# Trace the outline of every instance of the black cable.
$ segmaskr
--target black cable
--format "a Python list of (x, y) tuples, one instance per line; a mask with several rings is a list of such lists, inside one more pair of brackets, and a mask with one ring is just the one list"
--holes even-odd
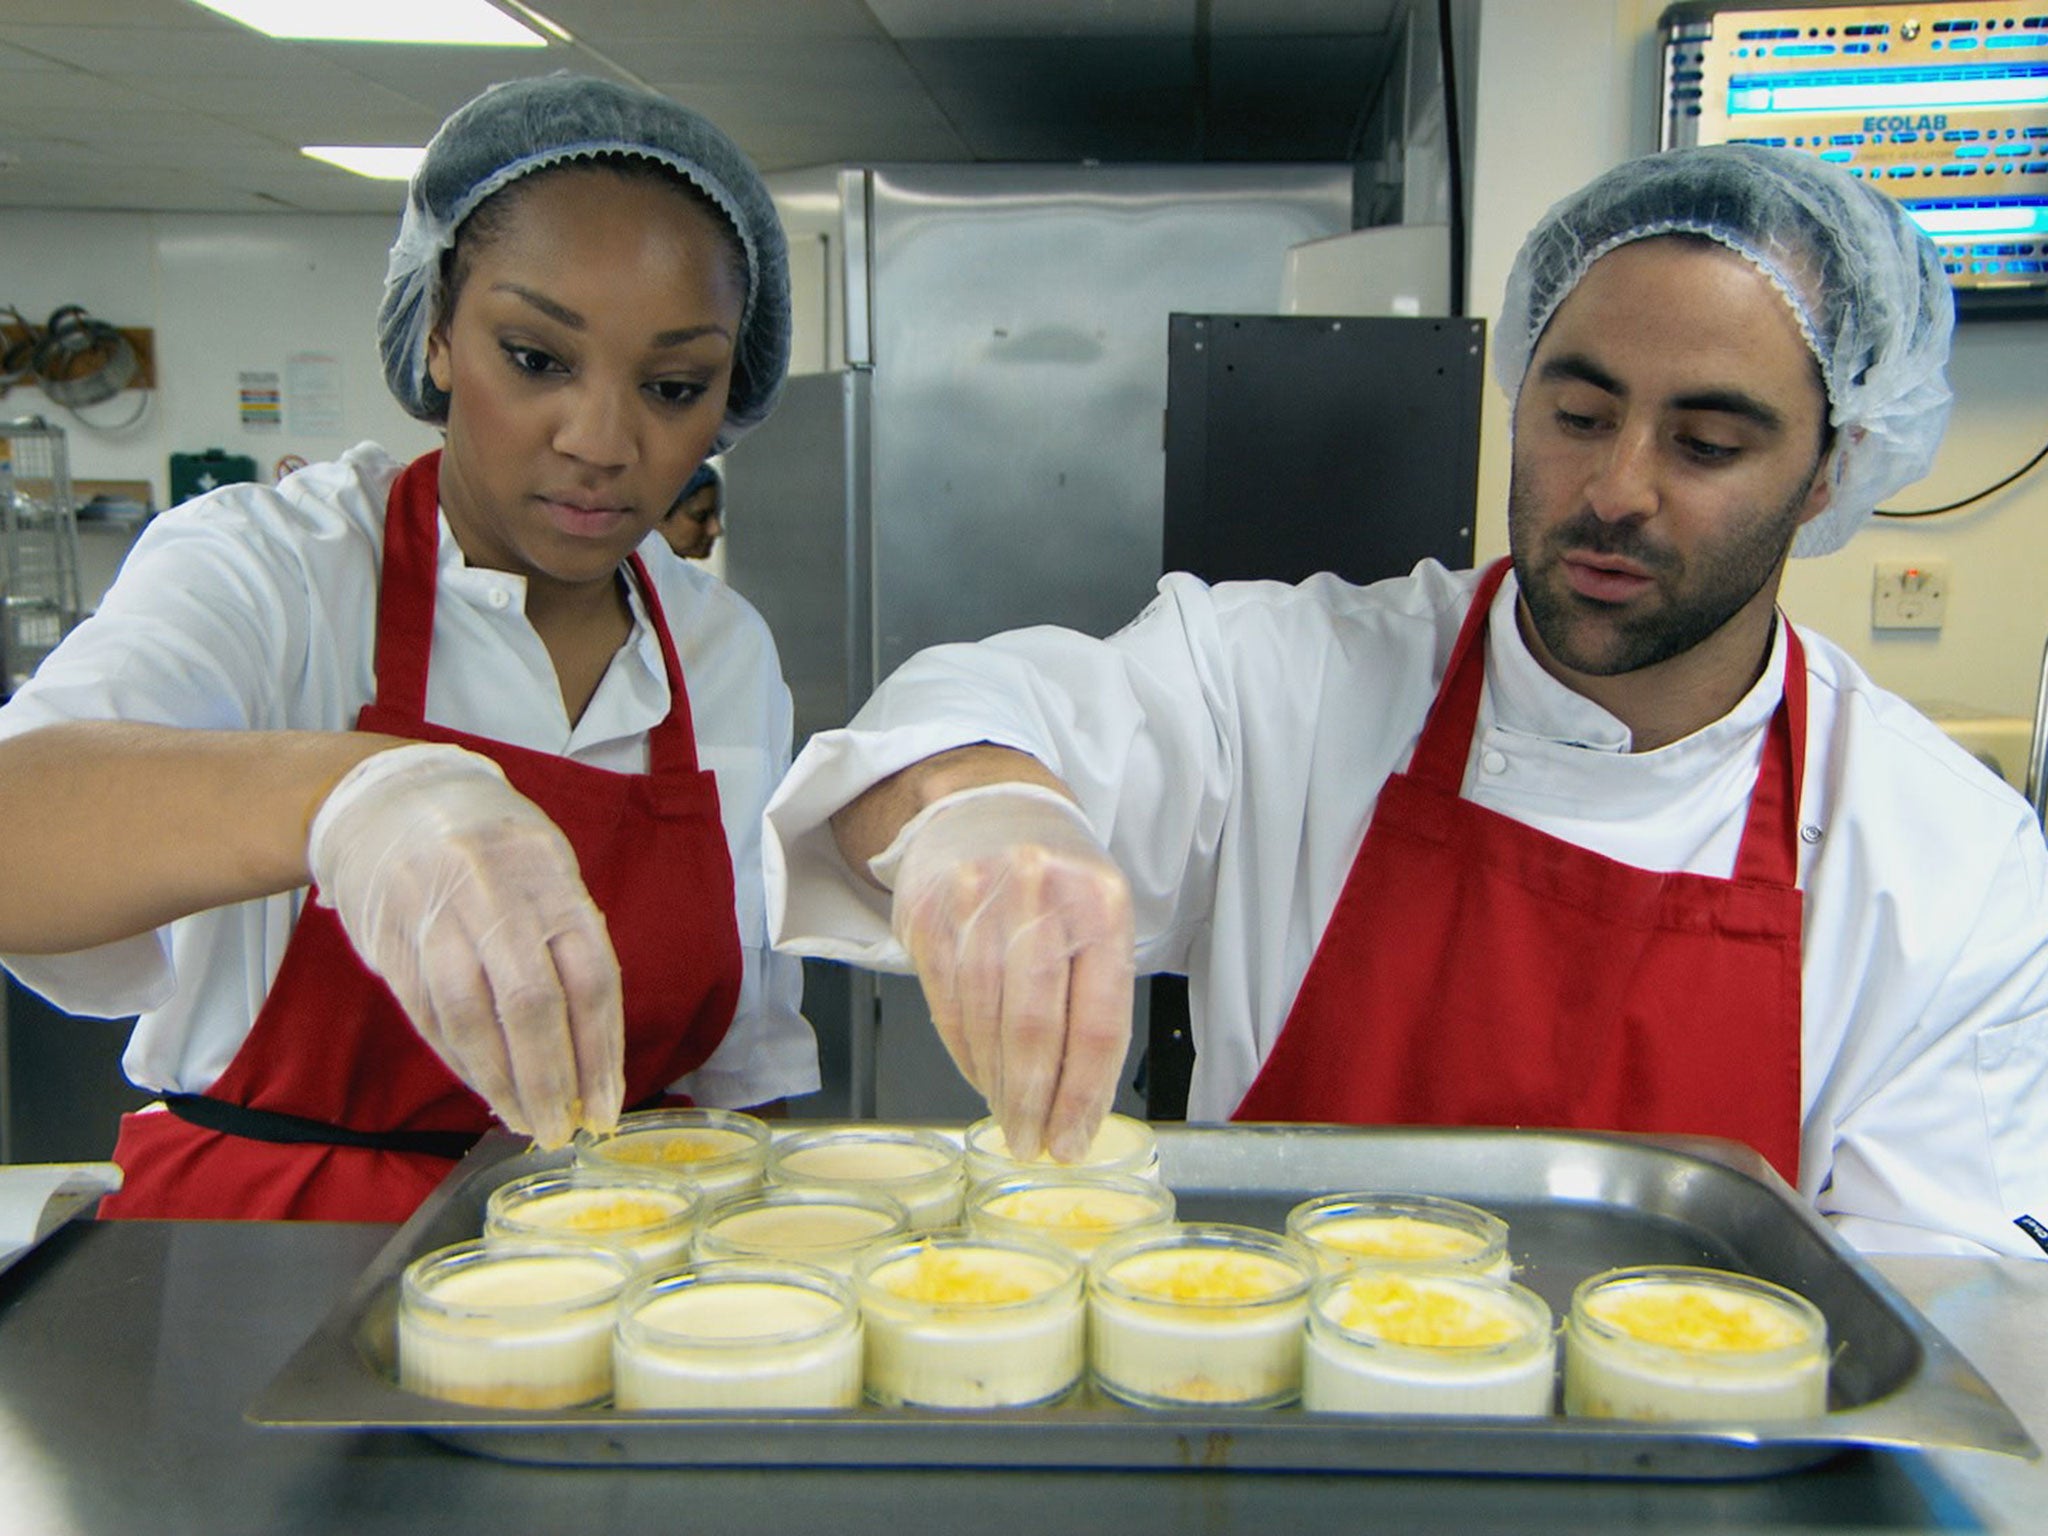
[(1984, 500), (2011, 485), (2029, 473), (2048, 458), (2048, 442), (2044, 444), (2036, 453), (2016, 470), (1988, 487), (1954, 502), (1930, 508), (1903, 510), (1881, 508), (1875, 509), (1874, 516), (1902, 519), (1929, 517), (1959, 510)]
[(1465, 261), (1466, 234), (1462, 136), (1456, 77), (1456, 62), (1452, 31), (1451, 0), (1437, 0), (1440, 68), (1444, 100), (1450, 207), (1449, 212), (1450, 316), (1463, 317), (1466, 310), (1466, 284)]

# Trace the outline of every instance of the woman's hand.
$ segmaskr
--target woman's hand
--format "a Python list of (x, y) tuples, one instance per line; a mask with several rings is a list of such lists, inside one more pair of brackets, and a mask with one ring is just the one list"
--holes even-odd
[(871, 865), (875, 877), (893, 890), (892, 927), (917, 969), (936, 1027), (960, 1071), (987, 1099), (1014, 1154), (1028, 1160), (1045, 1148), (1062, 1161), (1080, 1160), (1112, 1103), (1131, 1037), (1134, 946), (1130, 887), (1070, 798), (1051, 788), (1016, 783), (967, 789), (936, 800), (917, 814)]
[(566, 1143), (580, 1126), (603, 1132), (614, 1126), (624, 1098), (621, 976), (604, 921), (581, 880), (575, 854), (559, 829), (486, 758), (450, 745), (415, 744), (377, 753), (347, 773), (327, 796), (312, 822), (307, 857), (321, 899), (334, 908), (362, 960), (387, 982), (424, 1040), (456, 1076), (480, 1095), (509, 1127), (550, 1148)]

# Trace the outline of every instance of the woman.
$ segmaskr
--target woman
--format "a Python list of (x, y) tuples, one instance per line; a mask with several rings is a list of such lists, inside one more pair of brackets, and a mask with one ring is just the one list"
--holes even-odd
[(815, 1042), (797, 1010), (801, 972), (767, 951), (758, 884), (758, 812), (789, 755), (790, 705), (764, 625), (740, 599), (669, 553), (657, 525), (701, 462), (767, 414), (787, 366), (788, 301), (782, 232), (759, 176), (714, 126), (651, 92), (557, 74), (492, 88), (443, 124), (414, 179), (388, 273), (379, 331), (388, 382), (411, 413), (445, 427), (445, 448), (402, 466), (369, 443), (272, 487), (231, 486), (156, 519), (102, 605), (0, 714), (0, 811), (19, 832), (0, 849), (0, 950), (22, 980), (76, 1013), (140, 1015), (125, 1067), (164, 1102), (125, 1118), (115, 1156), (128, 1181), (104, 1215), (397, 1220), (407, 1215), (494, 1118), (548, 1146), (613, 1124), (622, 1107), (672, 1094), (753, 1107), (817, 1086)]

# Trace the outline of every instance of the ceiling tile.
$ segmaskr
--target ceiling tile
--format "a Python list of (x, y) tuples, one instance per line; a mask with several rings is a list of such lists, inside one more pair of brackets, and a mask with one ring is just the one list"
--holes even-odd
[(1192, 38), (1199, 24), (1198, 0), (992, 0), (965, 6), (956, 0), (869, 0), (869, 6), (891, 35), (906, 41), (1021, 38), (1025, 37)]
[(174, 73), (185, 75), (251, 74), (272, 66), (289, 47), (240, 27), (211, 31), (158, 27), (25, 26), (13, 24), (0, 25), (0, 43), (94, 73)]
[(453, 108), (496, 80), (562, 68), (640, 80), (707, 112), (767, 170), (849, 163), (985, 160), (1319, 160), (1342, 156), (1383, 78), (1394, 35), (1419, 0), (546, 0), (538, 7), (578, 39), (537, 51), (278, 42), (224, 20), (189, 0), (0, 0), (0, 166), (0, 206), (370, 210), (397, 207), (399, 190), (304, 162), (290, 152), (298, 143), (421, 143)]
[[(624, 35), (745, 38), (769, 45), (812, 38), (873, 38), (883, 34), (870, 5), (858, 0), (552, 0), (535, 8), (580, 39), (591, 40)], [(976, 5), (995, 0), (973, 0)]]

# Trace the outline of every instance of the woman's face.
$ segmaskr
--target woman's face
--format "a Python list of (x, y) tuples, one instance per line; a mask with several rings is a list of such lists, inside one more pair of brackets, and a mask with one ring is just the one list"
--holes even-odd
[(469, 253), (453, 310), (429, 336), (429, 376), (450, 397), (440, 485), (443, 508), (469, 562), (567, 587), (610, 581), (620, 563), (660, 521), (712, 445), (725, 411), (744, 295), (731, 253), (731, 238), (713, 213), (671, 184), (594, 165), (540, 173), (522, 188), (489, 239)]

